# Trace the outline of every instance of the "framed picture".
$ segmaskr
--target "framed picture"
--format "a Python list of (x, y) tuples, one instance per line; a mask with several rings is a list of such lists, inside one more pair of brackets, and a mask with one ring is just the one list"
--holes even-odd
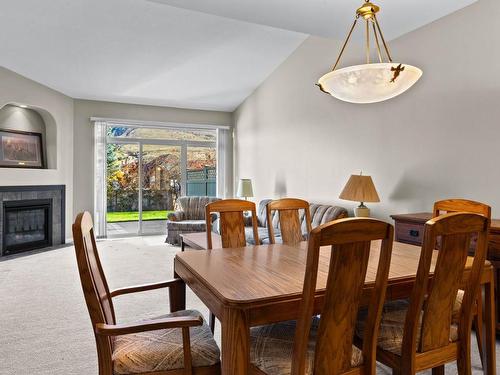
[(10, 130), (0, 130), (0, 167), (25, 168), (44, 168), (44, 162), (42, 144), (42, 136), (40, 133), (26, 132)]

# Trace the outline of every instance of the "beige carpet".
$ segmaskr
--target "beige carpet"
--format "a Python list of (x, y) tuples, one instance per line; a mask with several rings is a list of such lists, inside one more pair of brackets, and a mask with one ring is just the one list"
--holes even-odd
[[(77, 271), (73, 247), (67, 247), (10, 258), (3, 258), (0, 264), (0, 374), (52, 375), (63, 374), (92, 375), (97, 374), (95, 345)], [(98, 243), (103, 264), (111, 289), (137, 284), (157, 281), (171, 278), (175, 253), (180, 249), (163, 244), (164, 236), (146, 237), (103, 241)], [(125, 322), (161, 315), (168, 312), (167, 292), (160, 290), (119, 297), (115, 305), (118, 321)], [(207, 316), (208, 311), (197, 297), (188, 290), (186, 307), (197, 309)], [(474, 374), (481, 374), (480, 364), (474, 342), (473, 347)], [(456, 367), (449, 365), (446, 374), (456, 374)], [(216, 338), (220, 343), (220, 324), (216, 330)], [(380, 367), (378, 374), (389, 373)]]

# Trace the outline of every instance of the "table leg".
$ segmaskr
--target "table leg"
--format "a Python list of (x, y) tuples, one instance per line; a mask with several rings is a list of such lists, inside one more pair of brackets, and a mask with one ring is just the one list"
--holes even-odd
[(184, 252), (185, 250), (185, 243), (182, 237), (181, 238), (181, 251)]
[(494, 276), (493, 271), (490, 272), (489, 282), (484, 285), (485, 291), (485, 303), (484, 320), (486, 331), (484, 336), (485, 338), (485, 345), (483, 345), (485, 356), (483, 363), (485, 365), (484, 372), (485, 374), (494, 375), (496, 374), (496, 341), (495, 306)]
[(222, 324), (222, 375), (244, 375), (248, 374), (249, 358), (249, 344), (250, 344), (248, 320), (245, 311), (237, 309), (232, 309), (228, 308), (224, 310), (221, 326)]
[[(183, 282), (177, 284), (174, 286), (169, 288), (170, 311), (173, 312), (181, 310), (185, 310), (186, 306), (186, 284)], [(174, 278), (180, 278), (175, 272), (174, 270)]]

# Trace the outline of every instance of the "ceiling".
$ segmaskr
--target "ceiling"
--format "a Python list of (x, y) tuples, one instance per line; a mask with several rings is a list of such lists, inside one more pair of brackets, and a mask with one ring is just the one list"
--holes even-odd
[[(147, 0), (178, 7), (231, 18), (308, 34), (332, 38), (344, 39), (350, 25), (354, 19), (356, 9), (362, 4), (364, 0), (212, 0)], [(382, 8), (378, 16), (382, 26), (384, 34), (388, 39), (393, 39), (473, 3), (478, 0), (370, 0)]]
[[(0, 15), (0, 65), (73, 97), (78, 98), (189, 108), (232, 111), (280, 64), (311, 34), (343, 39), (358, 4), (350, 0), (98, 0), (17, 0), (3, 3)], [(469, 4), (475, 0), (405, 0), (381, 0), (382, 11), (380, 17), (384, 33), (390, 38), (394, 38)]]

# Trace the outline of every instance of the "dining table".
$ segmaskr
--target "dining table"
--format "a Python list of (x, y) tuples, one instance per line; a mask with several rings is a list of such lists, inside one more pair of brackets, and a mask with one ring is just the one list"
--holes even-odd
[[(182, 279), (185, 283), (215, 315), (221, 324), (221, 369), (223, 375), (245, 375), (249, 372), (250, 334), (251, 327), (298, 318), (306, 266), (307, 245), (305, 241), (293, 246), (281, 244), (253, 245), (242, 248), (214, 248), (221, 244), (217, 234), (213, 234), (214, 250), (206, 250), (206, 234), (200, 233), (193, 237), (194, 247), (199, 250), (189, 250), (177, 253), (174, 262), (174, 276)], [(386, 300), (395, 300), (409, 297), (416, 277), (421, 247), (394, 241), (386, 296)], [(494, 270), (490, 263), (486, 262), (483, 270), (481, 282), (484, 292), (484, 312), (483, 359), (484, 373), (491, 375), (496, 374), (496, 352), (494, 286)], [(324, 299), (331, 249), (323, 246), (320, 250), (320, 258), (314, 312), (319, 315)], [(380, 250), (380, 241), (372, 241), (369, 263), (363, 291), (362, 304), (367, 305), (374, 286)], [(172, 296), (176, 308), (185, 308), (185, 287)], [(462, 281), (464, 286), (467, 281), (473, 261), (473, 257), (468, 257)], [(436, 249), (430, 270), (433, 271), (438, 253)]]

